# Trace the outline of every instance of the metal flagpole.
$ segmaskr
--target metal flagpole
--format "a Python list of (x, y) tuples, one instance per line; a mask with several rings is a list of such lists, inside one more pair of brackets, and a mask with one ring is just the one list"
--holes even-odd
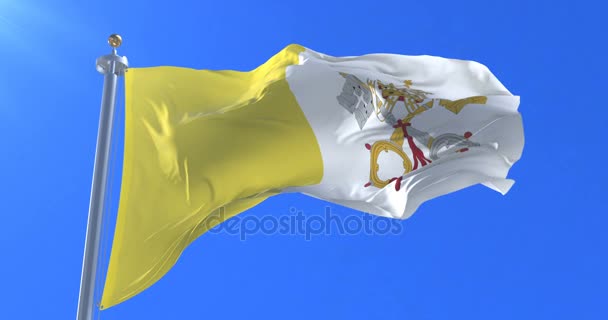
[(77, 314), (77, 320), (93, 320), (95, 280), (99, 251), (101, 227), (107, 181), (111, 136), (118, 77), (123, 75), (128, 66), (127, 58), (118, 56), (116, 50), (122, 43), (121, 36), (114, 34), (109, 37), (108, 42), (112, 48), (112, 53), (98, 58), (96, 62), (97, 70), (104, 75), (104, 83), (98, 132), (89, 210), (84, 252), (79, 299)]

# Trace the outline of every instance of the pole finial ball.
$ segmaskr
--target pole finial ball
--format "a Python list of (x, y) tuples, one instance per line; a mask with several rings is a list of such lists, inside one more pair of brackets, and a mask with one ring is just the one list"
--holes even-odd
[(118, 48), (122, 43), (122, 39), (120, 35), (116, 34), (113, 34), (109, 36), (108, 41), (109, 45), (114, 48)]

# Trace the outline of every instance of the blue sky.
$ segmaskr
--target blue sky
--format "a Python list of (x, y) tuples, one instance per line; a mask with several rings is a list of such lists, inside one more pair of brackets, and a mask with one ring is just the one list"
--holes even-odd
[[(178, 263), (161, 281), (135, 298), (101, 313), (101, 319), (281, 319), (607, 319), (608, 262), (607, 207), (606, 133), (608, 112), (602, 96), (606, 85), (605, 9), (600, 1), (340, 1), (134, 1), (0, 0), (0, 134), (2, 138), (0, 222), (0, 319), (69, 319), (75, 317), (103, 76), (95, 71), (94, 60), (109, 51), (105, 40), (110, 33), (121, 33), (125, 42), (118, 52), (127, 56), (132, 67), (168, 65), (197, 68), (250, 70), (287, 45), (294, 42), (334, 56), (371, 53), (426, 54), (478, 61), (488, 66), (509, 90), (520, 97), (526, 140), (523, 158), (512, 168), (510, 176), (518, 181), (506, 197), (478, 185), (425, 203), (411, 219), (399, 222), (403, 231), (396, 235), (323, 235), (306, 242), (303, 236), (255, 235), (244, 241), (227, 234), (205, 234), (185, 251)], [(242, 216), (285, 215), (292, 206), (308, 214), (322, 215), (328, 203), (299, 195), (282, 195), (265, 202)], [(121, 130), (117, 130), (114, 181), (119, 177)], [(335, 215), (362, 215), (346, 208), (330, 206)], [(119, 185), (114, 184), (113, 209)], [(118, 108), (124, 107), (121, 93)]]

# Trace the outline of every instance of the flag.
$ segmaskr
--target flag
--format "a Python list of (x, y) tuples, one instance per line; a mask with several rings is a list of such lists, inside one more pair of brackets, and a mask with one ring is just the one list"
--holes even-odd
[(251, 72), (197, 70), (173, 67), (130, 68), (125, 76), (126, 104), (123, 172), (117, 222), (101, 305), (103, 310), (136, 295), (161, 278), (175, 263), (183, 250), (196, 238), (218, 224), (279, 193), (298, 192), (376, 215), (404, 219), (412, 215), (424, 201), (479, 183), (505, 194), (514, 182), (506, 178), (510, 168), (520, 157), (523, 147), (522, 119), (518, 111), (519, 97), (513, 96), (485, 66), (476, 62), (435, 57), (376, 54), (352, 57), (331, 57), (297, 45), (290, 45)]

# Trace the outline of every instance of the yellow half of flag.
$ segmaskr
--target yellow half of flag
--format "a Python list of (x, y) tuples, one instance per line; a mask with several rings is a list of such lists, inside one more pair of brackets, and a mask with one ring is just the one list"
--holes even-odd
[(320, 182), (323, 174), (323, 164), (319, 147), (313, 131), (296, 101), (285, 78), (287, 66), (298, 64), (299, 54), (305, 48), (292, 44), (251, 72), (197, 70), (173, 67), (131, 68), (126, 75), (126, 118), (123, 174), (118, 215), (111, 256), (100, 308), (109, 308), (139, 293), (161, 278), (174, 264), (184, 249), (196, 238), (219, 223), (257, 204), (287, 187), (312, 185)]

